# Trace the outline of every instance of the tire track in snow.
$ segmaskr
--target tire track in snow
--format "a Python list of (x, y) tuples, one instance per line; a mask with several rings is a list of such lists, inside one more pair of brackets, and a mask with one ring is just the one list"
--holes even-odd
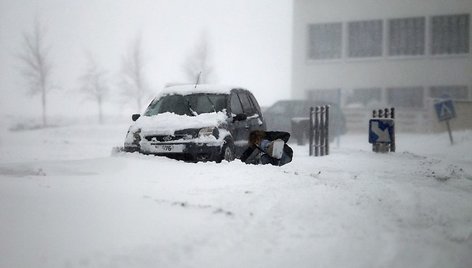
[(213, 214), (220, 214), (231, 217), (235, 215), (232, 211), (211, 205), (205, 204), (194, 204), (187, 201), (175, 201), (163, 199), (158, 199), (150, 197), (151, 196), (144, 195), (143, 198), (145, 199), (149, 199), (159, 204), (163, 204), (168, 205), (174, 207), (179, 207), (185, 209), (197, 209), (207, 211), (212, 211)]

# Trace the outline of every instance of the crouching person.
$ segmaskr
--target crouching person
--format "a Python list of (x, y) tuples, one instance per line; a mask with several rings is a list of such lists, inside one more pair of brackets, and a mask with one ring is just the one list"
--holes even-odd
[(248, 164), (270, 164), (278, 166), (284, 165), (292, 161), (293, 155), (293, 150), (286, 144), (290, 138), (290, 134), (288, 132), (274, 131), (265, 131), (257, 130), (250, 133), (248, 143), (248, 148), (243, 153), (240, 160)]

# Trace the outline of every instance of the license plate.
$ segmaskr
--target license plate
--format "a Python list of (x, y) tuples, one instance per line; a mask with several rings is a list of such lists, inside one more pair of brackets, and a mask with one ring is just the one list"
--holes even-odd
[(185, 145), (181, 144), (161, 144), (157, 145), (153, 145), (153, 151), (156, 153), (182, 153), (185, 147)]

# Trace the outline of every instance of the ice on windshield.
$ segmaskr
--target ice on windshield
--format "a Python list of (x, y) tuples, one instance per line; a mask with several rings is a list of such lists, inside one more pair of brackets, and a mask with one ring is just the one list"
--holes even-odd
[(226, 108), (227, 99), (227, 95), (221, 94), (193, 94), (189, 95), (167, 95), (153, 101), (144, 113), (145, 116), (151, 116), (168, 112), (180, 115), (186, 115), (191, 116), (204, 113), (221, 112)]

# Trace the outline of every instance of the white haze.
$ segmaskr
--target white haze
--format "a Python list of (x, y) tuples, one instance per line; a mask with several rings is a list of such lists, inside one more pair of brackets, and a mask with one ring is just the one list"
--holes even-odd
[(80, 84), (78, 79), (86, 67), (86, 53), (91, 53), (108, 74), (112, 95), (105, 104), (105, 115), (136, 113), (134, 106), (123, 106), (117, 82), (123, 56), (133, 40), (139, 35), (142, 39), (143, 50), (146, 60), (146, 76), (152, 89), (156, 94), (167, 83), (184, 81), (183, 64), (203, 35), (207, 37), (210, 51), (210, 63), (213, 67), (216, 83), (241, 85), (252, 90), (263, 106), (269, 105), (281, 98), (290, 98), (290, 75), (292, 2), (287, 0), (237, 0), (202, 0), (198, 1), (184, 0), (100, 0), (67, 1), (55, 0), (0, 0), (0, 115), (40, 117), (41, 111), (39, 95), (31, 97), (27, 95), (28, 88), (20, 73), (21, 63), (16, 56), (21, 53), (22, 37), (23, 32), (31, 32), (37, 16), (47, 29), (45, 42), (50, 46), (50, 55), (54, 66), (52, 78), (56, 88), (48, 94), (47, 113), (49, 117), (62, 116), (72, 116), (96, 113), (95, 103), (83, 100), (84, 96), (79, 92)]

